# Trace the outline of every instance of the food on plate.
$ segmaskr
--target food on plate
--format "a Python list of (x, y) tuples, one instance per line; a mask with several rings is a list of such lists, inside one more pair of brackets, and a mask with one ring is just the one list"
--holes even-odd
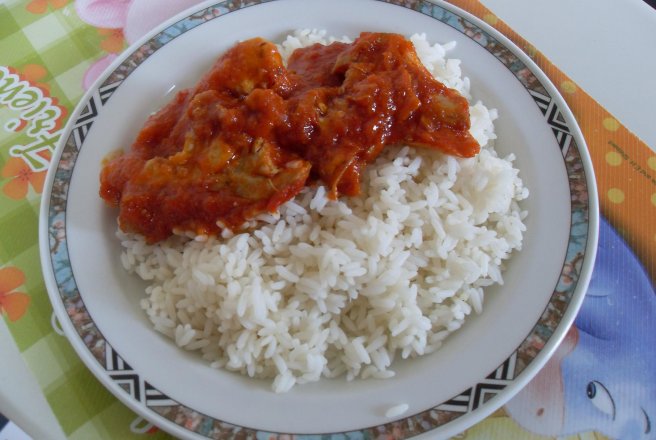
[[(503, 282), (504, 262), (522, 246), (525, 213), (519, 203), (529, 195), (513, 164), (514, 155), (502, 157), (493, 149), (495, 112), (478, 102), (468, 107), (471, 123), (468, 133), (481, 148), (473, 158), (446, 154), (439, 149), (407, 146), (385, 147), (360, 174), (360, 194), (336, 199), (330, 197), (335, 187), (341, 194), (340, 184), (316, 175), (316, 185), (304, 185), (294, 198), (281, 204), (275, 212), (263, 212), (237, 230), (223, 229), (219, 235), (177, 234), (155, 243), (140, 234), (117, 230), (124, 250), (121, 256), (123, 266), (149, 283), (141, 305), (156, 330), (173, 339), (180, 348), (198, 352), (213, 367), (271, 380), (275, 392), (288, 392), (294, 385), (316, 381), (323, 377), (384, 378), (394, 377), (393, 362), (435, 352), (451, 332), (458, 330), (473, 311), (482, 312), (485, 287)], [(430, 45), (422, 34), (410, 37), (425, 68), (448, 87), (470, 100), (468, 79), (462, 77), (458, 60), (445, 58), (452, 45)], [(278, 47), (284, 65), (297, 48), (330, 43), (323, 32), (305, 30), (289, 35)]]
[(411, 42), (400, 34), (364, 33), (352, 43), (334, 42), (329, 45), (317, 44), (296, 50), (290, 55), (286, 67), (276, 45), (258, 37), (239, 43), (224, 54), (194, 88), (180, 92), (169, 104), (148, 119), (129, 151), (108, 161), (102, 169), (100, 194), (109, 204), (119, 208), (119, 224), (124, 231), (142, 234), (152, 244), (179, 231), (189, 231), (199, 235), (217, 234), (223, 226), (236, 231), (245, 222), (263, 213), (275, 211), (280, 205), (296, 196), (306, 183), (319, 181), (327, 186), (331, 199), (343, 194), (353, 196), (360, 194), (361, 174), (386, 146), (401, 144), (429, 148), (462, 157), (473, 157), (480, 149), (470, 132), (469, 103), (459, 92), (437, 81), (421, 63)]

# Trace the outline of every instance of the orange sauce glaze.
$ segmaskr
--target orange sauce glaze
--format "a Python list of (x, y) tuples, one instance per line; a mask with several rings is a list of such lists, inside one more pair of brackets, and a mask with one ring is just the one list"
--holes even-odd
[(119, 207), (119, 224), (124, 231), (142, 234), (150, 244), (166, 238), (176, 230), (191, 231), (197, 234), (216, 234), (222, 229), (217, 222), (236, 230), (247, 220), (261, 213), (275, 211), (279, 205), (294, 197), (305, 185), (320, 180), (327, 186), (331, 197), (357, 195), (360, 191), (360, 174), (386, 145), (405, 144), (434, 149), (461, 157), (471, 157), (478, 153), (479, 146), (469, 133), (470, 124), (468, 103), (459, 93), (436, 81), (420, 62), (410, 41), (397, 34), (363, 33), (353, 44), (318, 45), (296, 50), (285, 67), (275, 45), (258, 37), (236, 45), (222, 56), (194, 88), (179, 92), (173, 100), (147, 120), (129, 151), (107, 161), (100, 175), (100, 195), (110, 206)]

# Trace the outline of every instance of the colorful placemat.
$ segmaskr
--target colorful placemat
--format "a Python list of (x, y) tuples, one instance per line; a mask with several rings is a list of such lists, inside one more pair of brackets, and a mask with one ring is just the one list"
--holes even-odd
[[(196, 1), (159, 1), (156, 8), (147, 8), (148, 0), (11, 0), (0, 5), (0, 260), (0, 310), (25, 361), (30, 367), (65, 434), (71, 439), (108, 438), (166, 438), (170, 437), (140, 418), (111, 395), (82, 364), (59, 328), (48, 299), (39, 264), (38, 231), (39, 202), (49, 161), (63, 126), (85, 89), (120, 52), (157, 24)], [(539, 434), (568, 439), (634, 438), (656, 426), (655, 355), (640, 347), (653, 346), (656, 333), (649, 323), (656, 320), (656, 301), (652, 283), (656, 276), (656, 154), (537, 51), (476, 0), (455, 0), (451, 2), (486, 21), (518, 44), (545, 72), (567, 100), (585, 136), (595, 166), (602, 210), (601, 249), (590, 293), (568, 341), (538, 378), (508, 405), (457, 437), (469, 439), (520, 439), (543, 438)], [(426, 7), (420, 0), (407, 0), (408, 7)]]

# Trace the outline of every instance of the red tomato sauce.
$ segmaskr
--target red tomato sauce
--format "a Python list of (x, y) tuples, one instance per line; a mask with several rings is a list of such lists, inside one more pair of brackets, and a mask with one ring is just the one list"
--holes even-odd
[(217, 234), (223, 226), (236, 230), (246, 221), (264, 212), (271, 212), (293, 197), (306, 185), (319, 181), (326, 185), (332, 198), (357, 195), (360, 191), (360, 176), (367, 164), (374, 160), (385, 146), (403, 144), (434, 149), (461, 157), (471, 157), (478, 153), (479, 146), (469, 133), (470, 123), (468, 102), (459, 93), (435, 80), (420, 62), (411, 42), (397, 34), (363, 33), (353, 44), (318, 45), (295, 50), (285, 68), (275, 45), (259, 37), (239, 43), (219, 58), (211, 69), (194, 88), (179, 92), (173, 100), (147, 120), (129, 151), (107, 161), (100, 174), (100, 196), (111, 206), (119, 208), (119, 223), (122, 230), (143, 235), (150, 244), (165, 239), (176, 231), (190, 231), (197, 234)]

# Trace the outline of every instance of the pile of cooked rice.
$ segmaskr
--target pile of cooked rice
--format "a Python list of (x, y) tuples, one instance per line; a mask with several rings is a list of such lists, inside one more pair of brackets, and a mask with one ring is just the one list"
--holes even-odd
[[(495, 110), (489, 110), (480, 102), (471, 106), (472, 133), (483, 147), (475, 158), (461, 159), (424, 149), (390, 148), (365, 170), (362, 197), (327, 200), (325, 187), (307, 188), (273, 215), (265, 215), (252, 222), (250, 232), (235, 234), (225, 230), (222, 237), (176, 237), (148, 246), (140, 236), (118, 233), (124, 248), (121, 258), (125, 268), (151, 283), (141, 304), (156, 330), (173, 339), (182, 349), (198, 351), (213, 366), (260, 378), (272, 378), (275, 392), (288, 392), (294, 385), (344, 375), (350, 380), (357, 377), (390, 378), (395, 374), (391, 367), (394, 359), (420, 356), (437, 350), (450, 333), (460, 328), (471, 311), (482, 312), (485, 286), (503, 282), (501, 270), (513, 251), (521, 249), (525, 214), (517, 203), (529, 195), (513, 165), (513, 154), (501, 159), (493, 148)], [(411, 38), (423, 63), (440, 80), (470, 99), (468, 78), (462, 78), (458, 60), (445, 58), (446, 52), (456, 44), (430, 45), (423, 34)], [(304, 30), (287, 37), (279, 49), (285, 58), (297, 47), (329, 41), (324, 32)]]

